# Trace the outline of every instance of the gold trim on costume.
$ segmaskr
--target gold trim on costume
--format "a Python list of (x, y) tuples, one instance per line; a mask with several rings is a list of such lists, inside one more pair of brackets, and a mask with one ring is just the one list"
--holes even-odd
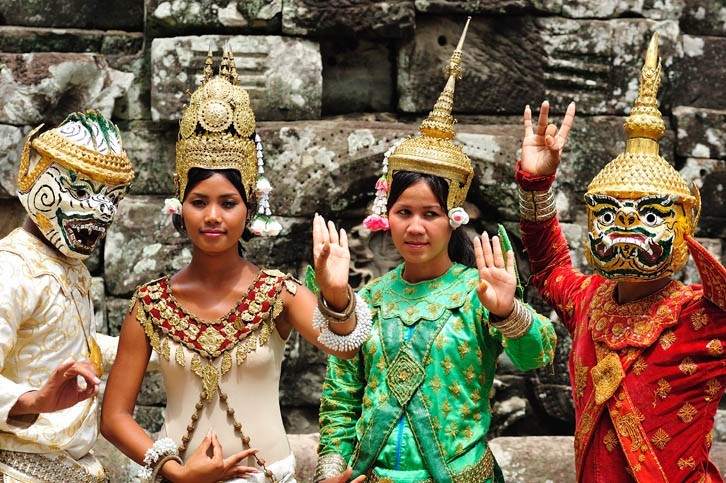
[[(452, 474), (452, 483), (481, 483), (494, 477), (495, 460), (490, 448), (487, 449), (483, 457), (475, 464), (467, 467), (458, 473)], [(370, 483), (395, 483), (391, 478), (377, 476), (375, 470), (371, 470), (367, 476), (366, 481)], [(414, 482), (417, 483), (435, 483), (430, 478), (425, 480)]]

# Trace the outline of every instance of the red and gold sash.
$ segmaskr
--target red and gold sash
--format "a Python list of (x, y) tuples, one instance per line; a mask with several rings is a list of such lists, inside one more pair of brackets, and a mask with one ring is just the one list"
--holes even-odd
[(640, 347), (623, 351), (619, 354), (610, 350), (603, 344), (596, 344), (598, 364), (590, 370), (595, 388), (591, 393), (582, 412), (575, 436), (575, 454), (577, 481), (581, 481), (583, 468), (582, 461), (586, 450), (591, 442), (594, 431), (605, 407), (607, 408), (624, 455), (627, 460), (636, 481), (651, 482), (667, 482), (668, 480), (641, 423), (643, 416), (634, 404), (625, 386), (622, 382), (633, 363), (646, 348)]

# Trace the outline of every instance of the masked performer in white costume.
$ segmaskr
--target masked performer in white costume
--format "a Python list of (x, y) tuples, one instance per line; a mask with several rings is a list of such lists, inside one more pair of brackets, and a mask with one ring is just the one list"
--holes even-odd
[(103, 466), (89, 453), (98, 436), (98, 391), (102, 372), (112, 364), (116, 346), (115, 339), (95, 333), (93, 306), (90, 294), (91, 276), (83, 262), (103, 238), (134, 175), (130, 161), (123, 150), (117, 127), (96, 111), (72, 114), (56, 128), (40, 133), (42, 126), (31, 132), (23, 149), (18, 179), (18, 196), (29, 216), (25, 224), (0, 240), (0, 482), (108, 482)]

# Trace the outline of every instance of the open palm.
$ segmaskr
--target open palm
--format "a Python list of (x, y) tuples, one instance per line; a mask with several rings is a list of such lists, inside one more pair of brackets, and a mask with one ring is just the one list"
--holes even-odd
[(505, 319), (510, 314), (514, 306), (514, 296), (517, 284), (514, 266), (514, 253), (508, 250), (505, 261), (499, 240), (496, 236), (490, 240), (488, 235), (485, 231), (480, 238), (476, 237), (473, 241), (477, 266), (479, 273), (480, 284), (477, 288), (477, 293), (482, 304), (490, 312)]
[(313, 252), (316, 280), (325, 299), (333, 306), (342, 307), (346, 306), (348, 296), (347, 291), (350, 256), (347, 235), (344, 229), (338, 231), (332, 221), (326, 222), (321, 216), (316, 214), (313, 221)]
[(568, 107), (564, 119), (560, 128), (553, 124), (549, 124), (548, 118), (549, 106), (548, 101), (544, 101), (541, 106), (536, 129), (533, 129), (531, 109), (528, 105), (524, 110), (524, 136), (522, 144), (521, 169), (535, 176), (549, 176), (555, 173), (560, 162), (563, 150), (566, 144), (567, 138), (573, 124), (575, 112), (575, 105), (573, 101)]

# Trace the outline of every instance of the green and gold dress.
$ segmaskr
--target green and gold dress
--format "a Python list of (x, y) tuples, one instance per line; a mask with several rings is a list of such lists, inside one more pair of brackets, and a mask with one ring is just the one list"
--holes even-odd
[(544, 366), (552, 360), (556, 339), (551, 321), (535, 313), (529, 332), (517, 339), (508, 339), (488, 324), (488, 312), (482, 305), (475, 290), (479, 280), (477, 269), (454, 263), (444, 275), (432, 280), (411, 284), (402, 279), (403, 264), (367, 285), (359, 294), (369, 303), (373, 314), (373, 331), (354, 359), (329, 358), (320, 411), (321, 439), (319, 450), (321, 461), (341, 458), (354, 468), (354, 475), (366, 474), (369, 481), (390, 481), (398, 483), (441, 482), (474, 482), (501, 481), (501, 473), (485, 441), (491, 419), (489, 400), (498, 357), (503, 349), (518, 368), (525, 370)]

